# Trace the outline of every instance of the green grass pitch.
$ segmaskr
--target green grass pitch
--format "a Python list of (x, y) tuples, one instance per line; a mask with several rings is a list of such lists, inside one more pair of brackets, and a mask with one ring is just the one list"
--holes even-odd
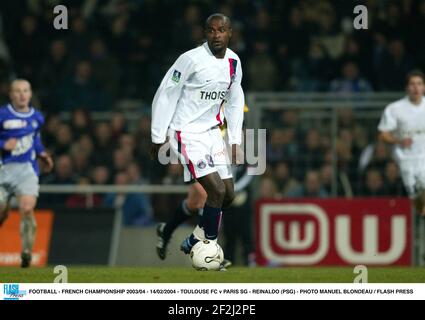
[[(127, 267), (78, 267), (69, 266), (68, 271), (68, 282), (73, 283), (352, 283), (356, 276), (353, 272), (353, 268), (336, 267), (332, 268), (248, 268), (234, 267), (225, 272), (208, 272), (196, 271), (190, 268), (172, 267), (163, 268)], [(425, 283), (425, 269), (421, 268), (368, 268), (368, 283)], [(16, 268), (0, 268), (0, 283), (52, 283), (57, 275), (53, 273), (53, 267), (24, 269)]]

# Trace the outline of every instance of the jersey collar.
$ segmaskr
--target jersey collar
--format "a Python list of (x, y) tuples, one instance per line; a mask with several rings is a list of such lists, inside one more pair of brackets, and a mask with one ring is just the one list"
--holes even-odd
[(18, 112), (16, 109), (15, 111), (14, 107), (10, 104), (9, 103), (7, 107), (10, 112), (16, 116), (21, 117), (27, 118), (32, 116), (34, 113), (34, 108), (30, 106), (30, 111), (26, 112)]
[(210, 55), (216, 59), (219, 60), (223, 60), (227, 57), (228, 51), (228, 49), (226, 49), (226, 52), (224, 57), (222, 58), (224, 59), (220, 59), (216, 58), (210, 49), (208, 45), (208, 42), (205, 42), (203, 45), (206, 50), (208, 53)]
[(411, 106), (415, 108), (423, 107), (425, 104), (425, 96), (423, 96), (420, 104), (418, 105), (413, 104), (410, 99), (408, 95), (407, 96), (406, 94), (405, 99), (408, 103)]

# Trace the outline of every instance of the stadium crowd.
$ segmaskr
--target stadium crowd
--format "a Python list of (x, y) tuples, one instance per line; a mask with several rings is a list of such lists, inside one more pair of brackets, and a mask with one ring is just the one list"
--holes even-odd
[[(425, 46), (417, 36), (425, 33), (425, 1), (364, 1), (369, 13), (369, 29), (357, 33), (353, 28), (353, 8), (360, 2), (352, 0), (257, 1), (253, 0), (194, 1), (160, 0), (111, 0), (107, 1), (85, 0), (17, 0), (0, 2), (0, 103), (8, 102), (8, 81), (17, 77), (27, 78), (32, 82), (36, 96), (34, 102), (47, 117), (43, 138), (46, 145), (55, 158), (56, 166), (53, 174), (41, 177), (44, 184), (113, 184), (182, 183), (181, 168), (177, 166), (163, 167), (149, 160), (148, 151), (150, 140), (150, 101), (164, 73), (178, 55), (203, 41), (203, 21), (209, 13), (219, 11), (233, 18), (233, 35), (231, 48), (239, 54), (244, 66), (244, 91), (321, 91), (340, 92), (403, 91), (406, 73), (414, 67), (425, 69)], [(331, 137), (318, 128), (302, 129), (297, 111), (285, 111), (274, 117), (276, 122), (269, 134), (267, 147), (268, 169), (261, 181), (258, 195), (267, 197), (298, 196), (325, 197), (331, 195), (332, 168)], [(338, 133), (338, 195), (380, 196), (385, 195), (404, 195), (397, 165), (391, 159), (390, 148), (374, 140), (375, 127), (366, 128), (349, 109), (343, 114)], [(116, 107), (121, 101), (129, 99), (140, 101), (140, 110), (146, 114), (135, 126), (130, 125)], [(145, 214), (136, 216), (134, 223), (146, 223), (151, 217), (150, 199), (143, 195), (132, 195), (129, 207), (142, 209)], [(69, 30), (53, 30), (53, 5), (65, 4), (69, 11)], [(85, 198), (78, 196), (50, 196), (45, 201), (65, 204), (76, 207), (85, 205)], [(96, 205), (106, 204), (113, 205), (120, 200), (120, 195), (97, 196), (93, 200)], [(111, 111), (111, 121), (95, 121), (90, 118), (93, 111)], [(58, 114), (62, 111), (71, 111), (71, 119), (65, 120)], [(408, 32), (414, 24), (416, 32)]]
[[(240, 56), (244, 64), (244, 87), (249, 91), (295, 90), (300, 91), (342, 91), (403, 90), (404, 74), (413, 67), (424, 67), (424, 46), (416, 36), (425, 30), (425, 1), (405, 0), (363, 1), (368, 9), (369, 29), (356, 32), (353, 28), (353, 9), (360, 1), (344, 0), (257, 1), (253, 0), (194, 1), (160, 0), (156, 1), (128, 0), (99, 1), (95, 0), (17, 0), (0, 3), (0, 12), (13, 12), (13, 14), (1, 15), (0, 34), (0, 48), (1, 100), (7, 99), (6, 85), (8, 80), (18, 75), (29, 79), (34, 85), (45, 110), (70, 110), (83, 107), (89, 110), (105, 110), (113, 107), (117, 101), (126, 98), (144, 99), (147, 107), (163, 74), (178, 55), (203, 42), (203, 21), (210, 12), (219, 11), (232, 17), (234, 30), (231, 46)], [(69, 30), (55, 30), (52, 23), (54, 16), (52, 6), (65, 3), (69, 10)]]

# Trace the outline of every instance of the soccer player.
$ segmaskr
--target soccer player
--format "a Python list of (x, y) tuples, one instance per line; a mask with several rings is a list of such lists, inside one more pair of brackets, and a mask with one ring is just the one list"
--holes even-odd
[(18, 79), (11, 83), (10, 94), (11, 103), (0, 107), (0, 220), (0, 227), (8, 216), (9, 202), (12, 196), (16, 196), (21, 217), (20, 230), (22, 244), (21, 267), (25, 268), (30, 266), (32, 249), (35, 240), (36, 228), (36, 222), (33, 212), (37, 201), (39, 186), (38, 175), (39, 171), (37, 158), (41, 159), (47, 172), (53, 168), (53, 160), (45, 151), (40, 138), (40, 131), (44, 121), (43, 115), (31, 106), (32, 91), (30, 83), (25, 80)]
[[(167, 247), (172, 235), (177, 228), (193, 216), (198, 214), (201, 215), (207, 198), (207, 194), (199, 182), (193, 181), (189, 188), (188, 195), (180, 204), (175, 211), (170, 220), (165, 223), (163, 222), (158, 224), (157, 229), (158, 240), (156, 247), (158, 256), (161, 260), (165, 260), (167, 253)], [(234, 175), (238, 168), (234, 168), (233, 172), (235, 187), (234, 189), (236, 194), (248, 186), (252, 179), (247, 173), (246, 168), (243, 170), (245, 174), (238, 178), (238, 175)], [(232, 262), (226, 259), (223, 263), (223, 267), (227, 268), (231, 266)], [(226, 138), (226, 122), (221, 128), (222, 136)], [(248, 112), (249, 108), (245, 104), (244, 108), (244, 112)]]
[(394, 145), (394, 153), (399, 166), (405, 188), (411, 198), (418, 213), (425, 217), (425, 101), (423, 96), (425, 87), (424, 82), (424, 74), (420, 71), (415, 71), (410, 72), (407, 76), (407, 87), (406, 85), (407, 96), (388, 105), (385, 109), (378, 127), (380, 139), (385, 142)]
[(185, 169), (184, 177), (186, 182), (197, 180), (205, 191), (207, 196), (201, 219), (194, 231), (181, 245), (182, 251), (187, 254), (198, 241), (205, 239), (216, 241), (221, 221), (222, 209), (228, 207), (234, 199), (234, 188), (230, 163), (223, 138), (219, 128), (224, 122), (222, 107), (225, 103), (224, 114), (227, 121), (228, 141), (232, 151), (232, 163), (238, 165), (239, 160), (236, 156), (241, 144), (244, 102), (244, 95), (241, 85), (242, 73), (240, 59), (228, 46), (232, 32), (230, 19), (222, 14), (213, 14), (207, 20), (205, 25), (206, 43), (181, 55), (166, 74), (154, 98), (152, 109), (152, 138), (151, 157), (157, 157), (160, 149), (168, 138), (172, 151), (177, 154)]

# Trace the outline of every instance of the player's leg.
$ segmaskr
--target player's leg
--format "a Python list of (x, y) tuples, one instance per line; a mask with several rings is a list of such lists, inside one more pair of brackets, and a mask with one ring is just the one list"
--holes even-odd
[(225, 244), (223, 248), (225, 253), (226, 253), (226, 257), (230, 259), (230, 261), (234, 261), (236, 249), (237, 238), (238, 230), (240, 226), (235, 215), (235, 208), (231, 207), (225, 210), (225, 222), (223, 225), (223, 231), (225, 239)]
[(183, 200), (174, 213), (170, 220), (166, 223), (160, 223), (157, 228), (158, 241), (157, 244), (157, 254), (163, 261), (166, 257), (168, 244), (174, 232), (178, 227), (180, 225), (185, 222), (191, 217), (196, 214), (198, 214), (199, 210), (203, 208), (206, 200), (207, 195), (205, 191), (201, 185), (197, 181), (190, 186), (187, 198)]
[(223, 203), (223, 209), (228, 209), (234, 200), (235, 199), (234, 184), (233, 178), (227, 178), (229, 179), (224, 179), (223, 182), (225, 186), (225, 195)]
[(21, 221), (20, 224), (20, 231), (22, 247), (22, 256), (21, 267), (25, 268), (31, 265), (32, 251), (36, 234), (36, 223), (34, 215), (34, 211), (37, 201), (39, 189), (39, 182), (38, 177), (33, 168), (31, 163), (24, 163), (26, 164), (21, 164), (10, 167), (10, 172), (15, 178), (11, 183), (12, 192), (16, 197), (18, 201), (18, 207), (20, 214)]
[(226, 188), (224, 183), (219, 176), (218, 172), (214, 172), (206, 176), (199, 178), (198, 180), (205, 190), (207, 194), (207, 198), (203, 209), (203, 213), (201, 219), (201, 226), (203, 227), (205, 234), (205, 238), (209, 240), (216, 240), (218, 236), (219, 226), (220, 228), (223, 204), (226, 194)]
[(2, 186), (0, 186), (0, 227), (1, 227), (8, 217), (10, 209), (10, 196), (6, 188)]
[[(215, 169), (214, 175), (203, 177), (198, 179), (207, 193), (207, 200), (204, 208), (202, 211), (202, 216), (200, 220), (200, 224), (194, 232), (192, 236), (182, 243), (182, 250), (187, 253), (191, 250), (188, 249), (195, 244), (200, 237), (196, 235), (198, 230), (203, 229), (205, 239), (216, 240), (218, 236), (221, 227), (223, 212), (223, 208), (228, 208), (233, 201), (234, 197), (234, 187), (231, 164), (226, 149), (226, 145), (222, 137), (219, 128), (208, 132), (210, 144), (210, 154), (207, 153), (205, 156), (208, 166)], [(213, 192), (220, 194), (218, 203), (211, 203), (209, 194)], [(232, 265), (232, 262), (224, 258), (222, 266), (224, 269)], [(203, 184), (209, 184), (212, 188), (211, 192), (207, 191), (208, 186)], [(223, 193), (224, 186), (224, 195)]]
[[(232, 177), (229, 177), (227, 173), (231, 168), (226, 169), (228, 170), (219, 170), (219, 173), (222, 178), (225, 177), (223, 181), (226, 190), (223, 205), (222, 215), (224, 216), (226, 213), (226, 220), (228, 211), (232, 215), (231, 205), (235, 198), (234, 185), (234, 181)], [(234, 257), (233, 253), (234, 251), (232, 248), (230, 251), (226, 250), (230, 247), (235, 246), (236, 242), (236, 235), (240, 230), (233, 232), (234, 237), (231, 236), (227, 241), (226, 238), (226, 244), (228, 244), (228, 240), (230, 241), (233, 243), (228, 246), (226, 246), (225, 255), (228, 259), (223, 260), (223, 266), (228, 269), (233, 263)], [(234, 226), (237, 224), (233, 224), (230, 220), (230, 225)], [(236, 217), (229, 218), (234, 221)], [(221, 229), (221, 223), (219, 227)]]
[[(185, 172), (190, 172), (191, 179), (196, 179), (202, 186), (206, 193), (207, 197), (199, 224), (194, 231), (182, 244), (181, 249), (188, 254), (193, 246), (202, 239), (216, 240), (218, 235), (218, 228), (221, 222), (221, 212), (223, 203), (226, 193), (226, 188), (219, 174), (215, 165), (213, 156), (217, 147), (221, 146), (221, 152), (225, 153), (225, 149), (224, 142), (220, 134), (220, 130), (216, 128), (203, 133), (193, 134), (176, 131), (173, 139), (170, 139), (170, 145), (183, 162), (185, 168)], [(187, 175), (184, 179), (188, 182)]]
[(185, 203), (188, 209), (192, 215), (199, 215), (199, 220), (197, 226), (195, 227), (194, 234), (201, 240), (205, 239), (204, 231), (202, 227), (200, 222), (202, 218), (202, 214), (207, 198), (207, 193), (199, 182), (195, 182), (192, 187), (189, 191), (188, 197)]
[(225, 186), (218, 173), (215, 171), (207, 175), (199, 178), (198, 181), (207, 193), (207, 198), (205, 204), (199, 226), (195, 230), (182, 244), (181, 250), (188, 254), (193, 246), (201, 239), (201, 235), (197, 234), (197, 230), (203, 230), (206, 239), (211, 240), (216, 240), (218, 236), (219, 227), (221, 223), (222, 207), (226, 192)]
[(5, 166), (1, 166), (0, 169), (0, 227), (2, 226), (5, 221), (8, 217), (10, 208), (9, 205), (11, 194), (8, 181), (9, 175), (8, 171), (6, 170)]
[(176, 228), (181, 224), (186, 221), (191, 217), (196, 214), (204, 207), (207, 196), (205, 191), (199, 183), (200, 182), (196, 182), (190, 186), (187, 198), (182, 201), (181, 205), (180, 205), (171, 219), (166, 225), (164, 229), (164, 232), (166, 236), (170, 237)]
[(399, 164), (401, 176), (405, 189), (411, 201), (413, 207), (417, 213), (421, 213), (424, 204), (420, 191), (419, 193), (417, 187), (416, 168), (416, 164), (410, 162), (404, 161)]
[[(227, 208), (234, 199), (233, 183), (233, 179), (228, 179), (222, 180), (219, 169), (213, 179), (217, 179), (217, 174), (223, 185), (221, 185), (217, 180), (217, 185), (213, 187), (215, 191), (216, 190), (224, 185), (225, 192), (222, 196), (222, 202), (220, 211), (218, 211), (219, 202), (208, 202), (208, 192), (204, 207), (202, 210), (202, 214), (200, 218), (200, 223), (195, 229), (193, 234), (197, 237), (196, 238), (201, 240), (205, 239), (212, 240), (216, 240), (220, 231), (222, 224), (223, 208)], [(232, 265), (231, 260), (224, 258), (221, 266), (221, 270), (224, 271)], [(203, 182), (209, 183), (207, 178)], [(216, 193), (216, 197), (220, 195)]]
[(421, 215), (421, 216), (425, 217), (425, 172), (424, 159), (417, 164), (416, 169), (417, 170), (416, 175), (416, 191), (417, 189), (416, 197), (414, 201), (416, 209), (417, 214)]
[(22, 246), (22, 260), (21, 267), (25, 268), (30, 266), (31, 260), (31, 256), (36, 234), (36, 221), (34, 215), (34, 211), (36, 204), (37, 200), (36, 196), (32, 195), (22, 195), (18, 196), (18, 200), (19, 210), (21, 218), (20, 227), (20, 231)]
[(425, 216), (425, 193), (424, 191), (420, 191), (412, 200), (412, 202), (416, 211), (416, 213), (420, 215)]
[[(192, 134), (169, 130), (169, 142), (171, 150), (171, 154), (177, 155), (180, 163), (183, 165), (184, 171), (184, 182), (190, 182), (204, 176), (216, 171), (216, 169), (210, 164), (208, 164), (205, 155), (209, 153), (209, 133)], [(199, 183), (192, 187), (185, 204), (189, 211), (197, 211), (201, 205), (203, 208), (206, 198), (206, 192)], [(197, 239), (202, 239), (204, 236), (203, 230), (199, 224), (194, 232)], [(186, 216), (181, 215), (181, 220), (176, 222), (177, 225), (182, 219), (187, 220)]]

